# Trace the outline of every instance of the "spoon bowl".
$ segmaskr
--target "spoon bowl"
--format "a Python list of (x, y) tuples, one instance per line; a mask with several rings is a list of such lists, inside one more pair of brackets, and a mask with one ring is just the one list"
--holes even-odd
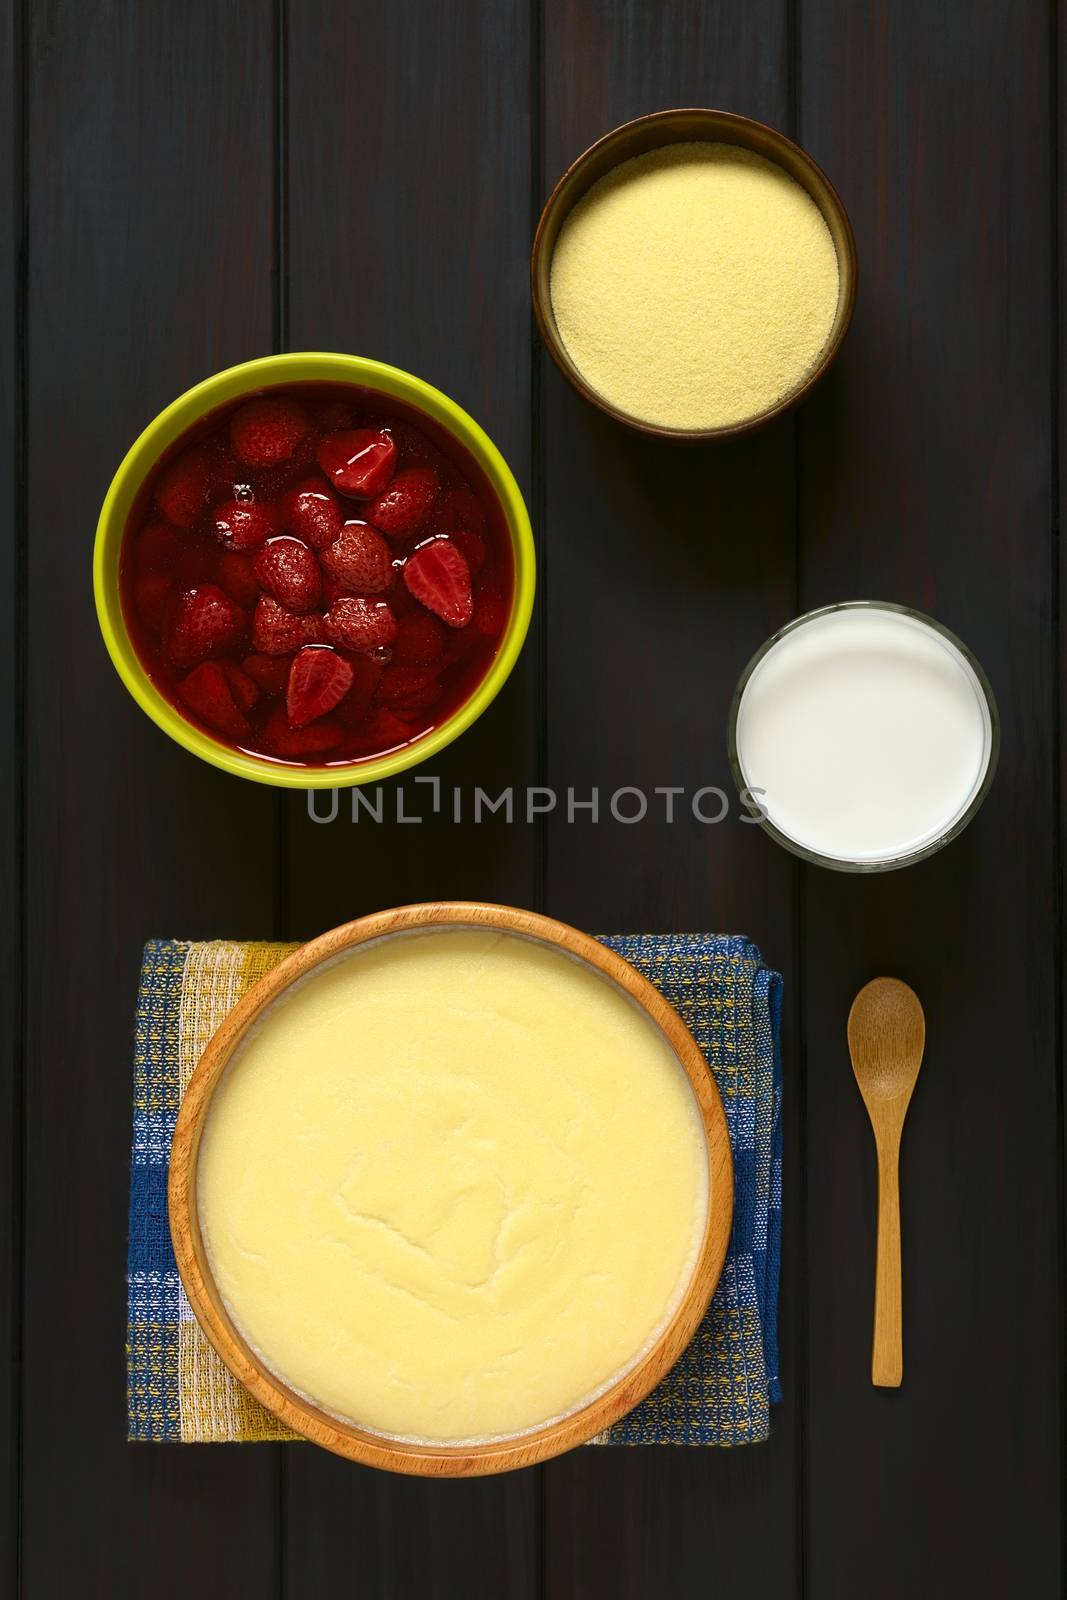
[(854, 1075), (870, 1114), (873, 1106), (904, 1098), (901, 1119), (911, 1097), (922, 1060), (925, 1042), (925, 1020), (922, 1006), (914, 992), (906, 983), (892, 978), (878, 978), (868, 983), (855, 998), (848, 1018), (848, 1039)]
[(899, 1149), (904, 1122), (922, 1061), (925, 1042), (925, 1020), (922, 1007), (912, 988), (898, 979), (881, 977), (871, 981), (857, 995), (849, 1013), (847, 1034), (854, 1075), (869, 1116), (877, 1150), (879, 1191), (874, 1329), (872, 1355), (872, 1381), (876, 1386), (899, 1387), (902, 1380), (902, 1308), (899, 1191)]

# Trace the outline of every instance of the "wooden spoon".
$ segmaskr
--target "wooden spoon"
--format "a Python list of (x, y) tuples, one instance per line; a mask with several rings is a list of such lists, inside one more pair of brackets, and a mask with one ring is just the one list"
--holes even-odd
[(894, 978), (878, 978), (868, 983), (855, 997), (848, 1019), (848, 1041), (854, 1073), (870, 1119), (877, 1149), (879, 1189), (872, 1378), (875, 1386), (899, 1387), (902, 1380), (902, 1310), (900, 1222), (898, 1173), (900, 1141), (905, 1117), (923, 1057), (926, 1023), (920, 1002), (910, 986)]

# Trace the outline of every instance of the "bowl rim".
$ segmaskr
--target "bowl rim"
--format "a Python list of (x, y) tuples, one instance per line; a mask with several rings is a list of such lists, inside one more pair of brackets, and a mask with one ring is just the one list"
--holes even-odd
[[(536, 555), (529, 514), (515, 478), (501, 452), (478, 423), (454, 400), (426, 381), (405, 370), (367, 357), (326, 352), (288, 352), (258, 357), (220, 370), (182, 392), (150, 421), (127, 450), (110, 483), (98, 517), (93, 556), (93, 582), (97, 618), (111, 662), (133, 699), (162, 731), (194, 755), (231, 774), (275, 787), (297, 789), (353, 787), (379, 783), (439, 754), (477, 720), (503, 687), (519, 656), (529, 628), (536, 583)], [(153, 684), (124, 623), (118, 580), (118, 567), (126, 516), (133, 499), (160, 454), (199, 418), (234, 399), (282, 385), (329, 380), (373, 390), (413, 406), (443, 427), (474, 457), (499, 501), (511, 542), (514, 571), (512, 612), (499, 651), (476, 688), (448, 719), (413, 744), (364, 762), (333, 766), (298, 766), (271, 762), (233, 749), (192, 724)]]
[(956, 634), (937, 619), (913, 607), (896, 602), (862, 599), (834, 602), (801, 613), (770, 635), (751, 656), (740, 675), (731, 699), (727, 722), (727, 753), (733, 779), (740, 795), (752, 788), (742, 766), (737, 743), (737, 728), (743, 696), (756, 669), (781, 640), (820, 617), (844, 611), (882, 611), (904, 616), (924, 625), (955, 650), (972, 673), (986, 706), (990, 727), (989, 755), (981, 781), (964, 810), (947, 830), (915, 849), (895, 856), (861, 860), (829, 856), (807, 847), (779, 828), (765, 813), (759, 819), (759, 826), (778, 844), (805, 863), (844, 873), (869, 875), (901, 869), (934, 856), (963, 833), (982, 806), (992, 786), (999, 763), (1001, 740), (1000, 714), (993, 688), (978, 658)]
[[(609, 130), (578, 155), (562, 173), (544, 205), (536, 229), (530, 261), (531, 298), (538, 327), (555, 364), (575, 389), (602, 412), (634, 430), (656, 437), (691, 443), (721, 441), (758, 430), (800, 405), (836, 359), (852, 321), (858, 286), (858, 259), (851, 221), (838, 191), (823, 169), (801, 145), (768, 123), (746, 115), (710, 107), (689, 106), (668, 108), (638, 116)], [(834, 239), (839, 268), (839, 298), (833, 326), (818, 361), (799, 384), (765, 411), (722, 427), (683, 429), (650, 422), (617, 408), (588, 382), (565, 350), (552, 310), (548, 281), (552, 255), (542, 264), (548, 231), (567, 193), (586, 168), (614, 145), (629, 144), (637, 130), (665, 128), (689, 118), (706, 119), (708, 130), (731, 136), (722, 141), (750, 149), (783, 166), (777, 155), (786, 154), (785, 171), (798, 182), (797, 167), (811, 180), (801, 183), (826, 217), (817, 190), (821, 187), (842, 239)], [(592, 177), (569, 202), (568, 213), (597, 180), (631, 157), (622, 152), (617, 161)], [(664, 137), (663, 145), (683, 141)]]
[[(368, 915), (319, 936), (284, 958), (244, 996), (213, 1036), (193, 1072), (179, 1109), (170, 1155), (167, 1210), (179, 1274), (200, 1327), (230, 1372), (281, 1422), (327, 1450), (363, 1464), (418, 1476), (477, 1476), (532, 1465), (587, 1441), (631, 1410), (673, 1366), (695, 1334), (717, 1285), (729, 1241), (734, 1201), (732, 1156), (721, 1097), (703, 1054), (675, 1009), (631, 964), (587, 934), (541, 914), (485, 902), (420, 903)], [(284, 990), (324, 962), (369, 941), (434, 927), (489, 927), (547, 943), (594, 968), (636, 1001), (667, 1041), (686, 1074), (700, 1111), (708, 1163), (708, 1205), (702, 1242), (680, 1302), (652, 1346), (616, 1382), (582, 1408), (532, 1431), (479, 1444), (423, 1445), (395, 1440), (341, 1421), (295, 1393), (260, 1362), (234, 1327), (213, 1281), (198, 1223), (196, 1178), (200, 1139), (214, 1092), (233, 1053), (257, 1018)]]

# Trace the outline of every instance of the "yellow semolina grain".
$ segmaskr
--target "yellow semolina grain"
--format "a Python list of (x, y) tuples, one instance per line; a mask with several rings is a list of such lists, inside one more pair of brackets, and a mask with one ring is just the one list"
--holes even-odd
[(575, 207), (560, 231), (551, 262), (551, 302), (562, 342), (587, 384), (613, 406), (642, 421), (681, 431), (725, 427), (759, 416), (796, 389), (817, 362), (827, 342), (838, 304), (839, 272), (835, 247), (823, 216), (808, 193), (778, 166), (747, 150), (720, 143), (696, 142), (666, 146), (629, 160), (598, 181)]

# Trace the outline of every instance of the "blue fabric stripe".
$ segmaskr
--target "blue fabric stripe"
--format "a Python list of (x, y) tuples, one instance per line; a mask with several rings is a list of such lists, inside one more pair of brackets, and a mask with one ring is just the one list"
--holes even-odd
[(660, 1386), (608, 1434), (609, 1443), (739, 1444), (767, 1437), (770, 1402), (780, 1399), (776, 1322), (781, 1240), (780, 1178), (782, 1077), (780, 1052), (781, 978), (764, 967), (758, 949), (742, 936), (690, 935), (614, 936), (603, 940), (653, 981), (686, 1023), (703, 1052), (722, 1095), (734, 1160), (735, 1197), (732, 1234), (726, 1263), (710, 1309), (689, 1349)]
[(167, 1162), (179, 1096), (178, 1023), (188, 943), (164, 940), (150, 942), (144, 949), (134, 1030), (133, 1119), (128, 1236), (127, 1430), (130, 1439), (163, 1440), (180, 1438), (178, 1395), (178, 1331), (179, 1281), (171, 1245), (167, 1209)]

